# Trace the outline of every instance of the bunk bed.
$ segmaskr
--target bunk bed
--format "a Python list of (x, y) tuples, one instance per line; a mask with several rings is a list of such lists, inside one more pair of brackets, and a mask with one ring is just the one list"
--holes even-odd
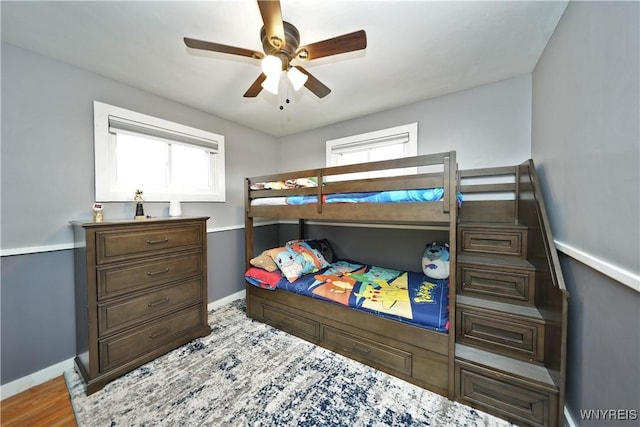
[[(457, 190), (457, 174), (456, 153), (452, 152), (361, 164), (299, 171), (247, 178), (245, 184), (245, 222), (247, 270), (253, 268), (249, 261), (260, 255), (254, 250), (254, 218), (298, 219), (300, 240), (305, 238), (305, 220), (369, 223), (391, 223), (449, 230), (450, 263), (455, 266), (456, 222), (460, 200)], [(395, 318), (352, 308), (320, 298), (312, 298), (290, 291), (296, 286), (257, 286), (248, 282), (246, 288), (247, 316), (261, 321), (445, 396), (453, 397), (453, 351), (455, 343), (451, 331), (455, 330), (455, 317), (445, 313), (446, 326), (442, 323), (428, 327), (419, 326), (417, 322), (407, 323)], [(455, 301), (455, 287), (444, 284), (444, 308), (453, 313)], [(383, 173), (403, 170), (401, 175), (372, 178), (358, 178), (363, 173)], [(450, 268), (449, 283), (455, 283), (455, 268)], [(289, 282), (283, 278), (282, 284)]]
[[(259, 256), (254, 247), (254, 218), (298, 219), (298, 241), (317, 246), (318, 241), (305, 240), (306, 221), (399, 224), (446, 231), (450, 252), (447, 324), (420, 326), (376, 312), (354, 309), (315, 295), (300, 295), (298, 278), (282, 278), (280, 272), (253, 280), (250, 275), (246, 285), (247, 315), (429, 390), (523, 426), (562, 427), (565, 396), (568, 293), (565, 286), (536, 169), (531, 159), (519, 165), (466, 170), (457, 170), (456, 153), (452, 152), (394, 160), (262, 176), (245, 179), (245, 220), (247, 275)], [(395, 176), (362, 179), (357, 174), (392, 170)]]

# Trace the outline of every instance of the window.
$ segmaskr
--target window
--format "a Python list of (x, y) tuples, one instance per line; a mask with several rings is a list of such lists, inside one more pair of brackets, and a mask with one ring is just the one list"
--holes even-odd
[[(326, 158), (327, 166), (339, 166), (351, 164), (408, 157), (417, 155), (417, 122), (406, 125), (327, 141), (326, 146)], [(410, 173), (410, 171), (392, 170), (367, 173), (350, 174), (349, 178), (354, 179), (369, 178), (385, 176), (398, 175), (405, 173)]]
[(175, 123), (94, 101), (94, 128), (96, 201), (131, 201), (137, 188), (142, 190), (145, 201), (225, 201), (224, 136)]

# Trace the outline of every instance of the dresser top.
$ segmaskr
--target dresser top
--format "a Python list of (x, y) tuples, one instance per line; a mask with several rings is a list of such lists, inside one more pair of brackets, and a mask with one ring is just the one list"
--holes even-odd
[(92, 220), (76, 221), (70, 221), (70, 224), (74, 226), (89, 227), (97, 227), (119, 225), (139, 225), (160, 223), (167, 222), (176, 222), (187, 221), (202, 220), (206, 221), (211, 217), (204, 216), (196, 216), (194, 217), (182, 216), (180, 217), (153, 217), (140, 220), (126, 219), (111, 219), (98, 222)]

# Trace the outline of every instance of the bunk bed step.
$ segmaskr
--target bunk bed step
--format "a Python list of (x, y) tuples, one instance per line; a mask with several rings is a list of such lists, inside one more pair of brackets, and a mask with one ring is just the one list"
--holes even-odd
[(530, 305), (534, 305), (535, 287), (535, 269), (527, 260), (497, 258), (486, 256), (459, 255), (457, 259), (457, 293), (461, 295), (479, 296), (501, 301)]
[(458, 255), (476, 255), (481, 254), (522, 259), (527, 259), (527, 227), (521, 225), (516, 223), (460, 223), (458, 227), (457, 243), (458, 242)]
[(455, 397), (460, 402), (485, 411), (522, 426), (551, 427), (558, 427), (559, 395), (559, 373), (540, 366), (499, 355), (469, 346), (456, 343), (455, 352), (455, 382), (456, 386)]
[(500, 354), (532, 362), (544, 363), (545, 354), (545, 328), (547, 321), (542, 313), (534, 307), (512, 304), (458, 295), (456, 301), (456, 341)]

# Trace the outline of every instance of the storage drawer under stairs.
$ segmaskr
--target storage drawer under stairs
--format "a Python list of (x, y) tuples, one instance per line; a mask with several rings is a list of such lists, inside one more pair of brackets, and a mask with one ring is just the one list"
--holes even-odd
[(534, 307), (529, 307), (470, 297), (460, 296), (456, 298), (456, 341), (462, 343), (484, 349), (494, 353), (521, 359), (526, 361), (543, 363), (545, 355), (545, 327), (548, 320)]
[(464, 345), (456, 344), (455, 377), (455, 397), (457, 401), (499, 416), (520, 426), (541, 427), (558, 427), (559, 374), (542, 366), (521, 361)]
[(527, 228), (517, 224), (506, 224), (502, 223), (498, 224), (488, 223), (460, 223), (458, 227), (458, 234), (457, 239), (458, 243), (459, 255), (469, 255), (486, 254), (494, 256), (501, 256), (522, 259), (527, 259)]
[(457, 262), (457, 294), (480, 297), (506, 302), (533, 305), (535, 297), (535, 269), (527, 260), (496, 258), (490, 258), (486, 256), (479, 256), (459, 255)]

